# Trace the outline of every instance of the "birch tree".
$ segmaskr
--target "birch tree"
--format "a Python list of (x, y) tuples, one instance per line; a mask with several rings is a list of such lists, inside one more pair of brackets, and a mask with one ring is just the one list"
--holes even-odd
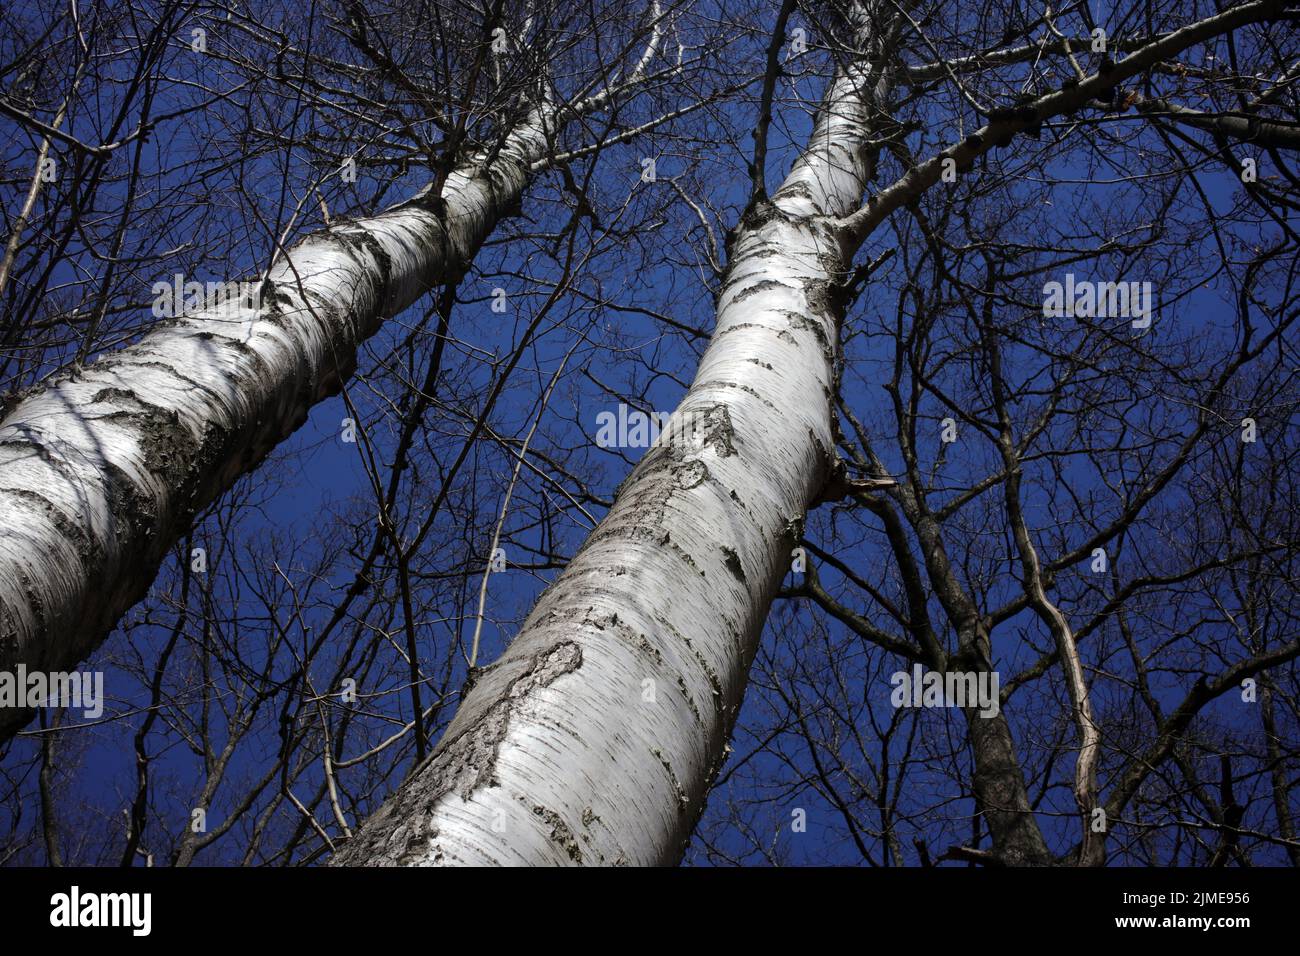
[[(666, 72), (658, 56), (670, 9), (654, 3), (622, 39), (622, 60), (600, 64), (566, 99), (544, 65), (571, 43), (558, 11), (495, 5), (481, 23), (463, 23), (465, 101), (472, 101), (477, 83), (493, 91), (486, 99), (491, 138), (474, 143), (473, 112), (431, 116), (445, 135), (431, 157), (432, 177), (414, 195), (377, 214), (333, 222), (274, 253), (268, 266), (246, 280), (227, 282), (219, 295), (191, 298), (134, 343), (85, 363), (84, 347), (70, 367), (9, 404), (0, 430), (0, 466), (6, 526), (0, 545), (0, 670), (63, 671), (85, 657), (150, 585), (163, 556), (189, 528), (193, 517), (302, 424), (313, 405), (338, 392), (355, 370), (357, 348), (389, 317), (464, 274), (487, 235), (516, 208), (530, 179), (553, 162), (562, 132), (636, 95)], [(356, 55), (368, 58), (414, 97), (429, 97), (377, 44), (373, 23), (359, 4), (343, 4), (338, 14)], [(0, 732), (10, 735), (31, 716), (27, 711), (5, 710)], [(153, 119), (145, 115), (136, 132), (141, 141)], [(240, 16), (241, 30), (257, 36), (257, 26)], [(291, 46), (281, 37), (280, 60)]]
[[(919, 488), (896, 484), (872, 461), (862, 477), (850, 478), (835, 452), (836, 351), (846, 305), (872, 268), (852, 264), (859, 247), (893, 213), (914, 203), (950, 169), (965, 170), (995, 148), (1095, 102), (1112, 102), (1116, 89), (1209, 40), (1264, 24), (1281, 13), (1283, 5), (1263, 0), (1209, 15), (1132, 44), (1121, 60), (1105, 57), (1095, 71), (1083, 71), (1068, 39), (1059, 48), (1077, 73), (1062, 88), (1024, 97), (1013, 107), (980, 107), (985, 123), (924, 160), (909, 161), (902, 175), (861, 202), (890, 134), (901, 79), (927, 72), (898, 62), (894, 52), (913, 21), (907, 8), (858, 3), (841, 12), (853, 38), (845, 61), (830, 83), (803, 153), (769, 200), (762, 152), (768, 117), (760, 115), (750, 203), (728, 240), (728, 261), (711, 340), (690, 388), (658, 442), (625, 480), (610, 511), (534, 609), (505, 654), (474, 678), (439, 746), (335, 858), (336, 863), (413, 865), (554, 863), (663, 864), (678, 860), (720, 767), (767, 610), (785, 573), (807, 511), (819, 500), (885, 488), (911, 509)], [(1050, 854), (1037, 828), (1006, 722), (968, 719), (975, 762), (975, 795), (1003, 863), (1048, 863)], [(1081, 742), (1076, 793), (1083, 820), (1094, 807), (1093, 725), (1073, 636), (1037, 580), (1042, 569), (1021, 524), (1015, 538), (1030, 582), (1030, 604), (1052, 625), (1059, 660), (1070, 670), (1070, 696)], [(967, 669), (988, 670), (991, 654), (986, 623), (965, 595), (939, 591)], [(947, 559), (933, 521), (922, 515), (916, 527), (935, 586)], [(776, 81), (789, 5), (784, 7), (773, 36), (766, 90)], [(940, 671), (954, 662), (922, 634), (921, 655)], [(1082, 857), (1095, 863), (1103, 840), (1084, 825)], [(1041, 46), (1003, 55), (1013, 61), (1044, 52)], [(944, 60), (933, 72), (953, 74), (963, 66)], [(1014, 521), (1015, 484), (1006, 484)]]

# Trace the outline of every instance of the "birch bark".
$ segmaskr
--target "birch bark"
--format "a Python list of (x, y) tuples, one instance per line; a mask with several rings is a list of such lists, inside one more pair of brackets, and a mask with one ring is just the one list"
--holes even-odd
[(888, 92), (884, 77), (864, 61), (840, 71), (823, 100), (808, 147), (772, 199), (755, 202), (733, 234), (729, 266), (717, 307), (715, 331), (692, 385), (658, 440), (625, 481), (611, 510), (537, 604), (500, 660), (479, 674), (437, 748), (335, 858), (336, 865), (549, 864), (664, 865), (679, 860), (722, 760), (769, 606), (787, 570), (805, 512), (820, 491), (835, 451), (831, 402), (841, 303), (836, 299), (853, 250), (843, 247), (835, 222), (857, 208), (875, 165), (869, 139), (876, 103)]
[[(57, 379), (19, 401), (0, 426), (0, 672), (68, 670), (92, 651), (123, 613), (146, 593), (166, 552), (186, 533), (193, 516), (303, 423), (314, 404), (339, 391), (356, 366), (358, 345), (427, 290), (463, 274), (484, 239), (518, 202), (535, 165), (544, 158), (557, 111), (548, 103), (531, 111), (493, 156), (480, 152), (451, 172), (438, 198), (428, 191), (372, 217), (342, 222), (309, 236), (277, 257), (260, 281), (260, 291), (163, 322), (137, 342)], [(0, 742), (30, 720), (31, 710), (0, 709)]]

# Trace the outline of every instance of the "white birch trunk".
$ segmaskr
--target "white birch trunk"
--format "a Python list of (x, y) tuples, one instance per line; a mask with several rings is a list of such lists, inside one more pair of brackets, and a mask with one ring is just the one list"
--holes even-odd
[[(936, 182), (947, 158), (962, 166), (1042, 118), (1072, 111), (1115, 84), (1202, 39), (1279, 11), (1280, 0), (1259, 0), (1175, 31), (1120, 62), (1109, 77), (1092, 76), (1071, 90), (1044, 94), (1026, 118), (1001, 119), (914, 169), (859, 209), (872, 161), (868, 140), (872, 96), (883, 102), (884, 84), (841, 75), (830, 90), (804, 155), (775, 197), (746, 214), (735, 236), (714, 335), (692, 386), (663, 435), (623, 485), (612, 508), (561, 576), (547, 589), (500, 661), (477, 676), (439, 745), (333, 859), (336, 865), (540, 864), (668, 864), (679, 859), (719, 767), (770, 602), (787, 570), (799, 523), (821, 488), (833, 450), (831, 393), (840, 308), (834, 296), (855, 245), (889, 213)], [(990, 777), (999, 785), (1010, 770), (1023, 790), (1006, 727), (978, 719), (970, 726)], [(892, 46), (888, 37), (873, 44), (877, 57)]]
[(831, 401), (840, 309), (834, 298), (847, 262), (832, 220), (856, 209), (869, 176), (867, 82), (857, 70), (839, 77), (827, 95), (808, 148), (779, 191), (745, 216), (734, 237), (713, 338), (690, 389), (658, 441), (623, 484), (612, 508), (559, 578), (548, 588), (501, 659), (478, 675), (438, 747), (334, 859), (338, 865), (534, 864), (660, 865), (678, 861), (722, 760), (770, 603), (789, 567), (803, 516), (823, 485), (834, 448)]
[[(355, 369), (359, 343), (425, 292), (465, 271), (482, 241), (520, 199), (531, 169), (546, 153), (550, 108), (530, 114), (486, 170), (482, 156), (450, 173), (439, 203), (419, 196), (373, 217), (344, 222), (313, 234), (277, 258), (267, 272), (260, 301), (249, 298), (164, 322), (133, 345), (104, 356), (79, 372), (67, 373), (24, 398), (0, 423), (0, 671), (69, 669), (93, 650), (125, 610), (145, 594), (165, 553), (188, 531), (192, 517), (304, 422), (313, 405), (336, 392)], [(15, 733), (32, 714), (5, 708), (0, 711), (0, 742)]]

